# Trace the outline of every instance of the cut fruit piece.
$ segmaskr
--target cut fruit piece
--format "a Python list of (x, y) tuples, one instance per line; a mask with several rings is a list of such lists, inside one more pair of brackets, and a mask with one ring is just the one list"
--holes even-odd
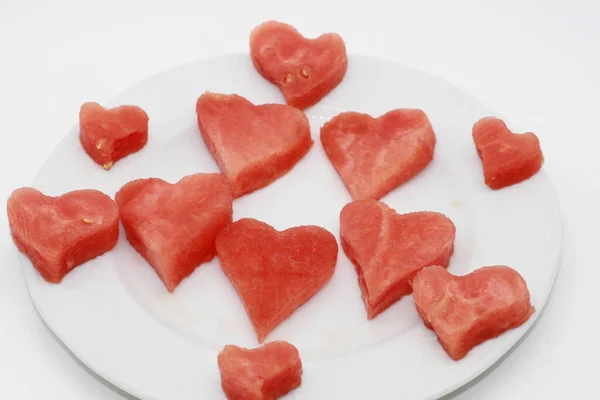
[(288, 104), (301, 109), (307, 108), (317, 103), (337, 86), (343, 79), (347, 71), (348, 63), (345, 44), (343, 40), (338, 34), (332, 33), (323, 34), (315, 39), (307, 39), (303, 36), (293, 27), (287, 24), (275, 21), (268, 21), (254, 28), (250, 36), (250, 51), (252, 60), (259, 73), (268, 80), (278, 86)]
[(303, 369), (298, 350), (292, 344), (282, 341), (275, 341), (254, 349), (249, 349), (227, 344), (218, 355), (218, 365), (221, 376), (221, 386), (228, 400), (272, 400), (280, 398), (301, 385)]
[(191, 274), (201, 264), (209, 261), (215, 256), (215, 238), (218, 232), (232, 221), (232, 204), (233, 198), (231, 186), (223, 175), (198, 173), (184, 177), (179, 182), (172, 184), (157, 178), (140, 179), (132, 181), (123, 186), (116, 194), (120, 217), (127, 234), (128, 241), (147, 261), (155, 270), (169, 292), (173, 292), (182, 280)]
[(226, 228), (217, 236), (216, 249), (222, 268), (239, 294), (261, 344), (267, 335), (305, 303), (327, 283), (333, 274), (337, 262), (338, 246), (335, 237), (325, 229), (315, 226), (303, 226), (291, 228), (280, 232), (267, 224), (250, 218), (245, 218), (237, 221)]
[(351, 202), (343, 208), (340, 215), (340, 231), (343, 249), (355, 266), (358, 276), (358, 280), (367, 312), (367, 318), (372, 319), (406, 295), (412, 293), (411, 281), (417, 272), (426, 267), (433, 265), (448, 266), (450, 258), (454, 251), (455, 227), (452, 221), (443, 214), (434, 212), (416, 212), (405, 214), (398, 214), (384, 203), (373, 200)]
[(367, 114), (352, 112), (344, 112), (335, 117), (321, 127), (321, 141), (328, 157), (354, 200), (377, 200), (417, 175), (433, 160), (436, 138), (433, 128), (424, 112), (416, 109), (395, 109), (375, 119)]
[(485, 183), (491, 188), (496, 190), (522, 182), (534, 176), (541, 168), (544, 162), (544, 157), (537, 136), (530, 132), (522, 134), (516, 134), (511, 132), (502, 120), (494, 117), (487, 117), (478, 121), (473, 127), (472, 135), (479, 156), (482, 161)]
[(308, 119), (304, 113), (295, 108), (280, 104), (255, 105), (246, 99), (236, 94), (228, 95), (208, 92), (199, 97), (196, 107), (199, 129), (208, 148), (222, 171), (233, 184), (235, 198), (264, 187), (286, 174), (309, 150), (313, 144)]
[(125, 105), (114, 108), (107, 109), (95, 102), (87, 102), (82, 105), (79, 115), (80, 125), (80, 141), (87, 154), (107, 171), (119, 160), (142, 149), (146, 145), (148, 138), (148, 115), (139, 106)]
[(454, 276), (440, 266), (431, 266), (418, 273), (413, 281), (413, 296), (418, 311), (427, 327), (434, 331), (443, 347), (450, 357), (455, 360), (463, 359), (471, 349), (478, 345), (526, 322), (535, 311), (530, 302), (530, 296), (526, 283), (518, 272), (508, 266), (495, 266), (483, 267), (464, 276)]
[(26, 255), (45, 280), (51, 283), (60, 283), (65, 276), (76, 267), (112, 249), (117, 243), (119, 232), (117, 204), (107, 195), (96, 190), (89, 189), (72, 191), (57, 197), (47, 196), (32, 188), (20, 188), (13, 192), (7, 201), (7, 211), (10, 229), (13, 240), (20, 252)]

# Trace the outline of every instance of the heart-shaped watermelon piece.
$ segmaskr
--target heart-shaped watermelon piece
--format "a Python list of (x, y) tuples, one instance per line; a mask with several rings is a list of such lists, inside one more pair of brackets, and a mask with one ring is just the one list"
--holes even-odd
[(349, 203), (343, 208), (340, 215), (340, 231), (343, 249), (355, 266), (358, 276), (358, 280), (367, 312), (367, 318), (372, 319), (406, 295), (412, 293), (411, 282), (416, 273), (428, 266), (437, 265), (447, 267), (454, 250), (455, 226), (451, 220), (441, 213), (425, 211), (399, 214), (384, 203), (373, 200), (365, 200)]
[(481, 268), (463, 276), (454, 276), (440, 266), (431, 266), (418, 273), (413, 281), (413, 297), (418, 311), (427, 327), (435, 332), (441, 345), (452, 359), (459, 360), (465, 357), (471, 349), (487, 340), (492, 339), (511, 329), (515, 328), (525, 323), (536, 310), (530, 303), (530, 295), (525, 281), (518, 272), (507, 266), (489, 266)]
[(222, 173), (226, 175), (233, 185), (235, 198), (266, 186), (287, 173), (309, 150), (313, 144), (308, 119), (302, 111), (286, 105), (278, 104), (255, 105), (246, 99), (236, 94), (227, 95), (208, 92), (199, 97), (196, 107), (199, 129), (207, 146), (220, 168)]
[(479, 156), (482, 162), (485, 183), (491, 188), (496, 190), (522, 182), (530, 178), (540, 170), (545, 160), (537, 136), (531, 132), (520, 134), (513, 133), (501, 119), (493, 117), (485, 117), (474, 124), (472, 132), (473, 139)]
[(82, 105), (79, 112), (80, 130), (79, 140), (87, 154), (107, 171), (119, 160), (142, 149), (146, 145), (148, 138), (148, 124), (149, 118), (145, 111), (138, 106), (126, 105), (108, 109), (95, 102), (87, 102)]
[(45, 280), (51, 283), (60, 283), (65, 276), (76, 267), (111, 250), (117, 243), (119, 232), (117, 204), (108, 196), (100, 191), (89, 189), (72, 191), (56, 197), (48, 196), (33, 188), (19, 188), (12, 193), (7, 202), (7, 211), (10, 229), (13, 240), (20, 252), (26, 255)]
[(220, 371), (222, 388), (228, 400), (272, 400), (280, 398), (301, 385), (303, 369), (299, 353), (295, 346), (285, 341), (274, 341), (253, 349), (244, 348), (233, 345), (226, 345), (218, 355), (218, 366)]
[(185, 177), (173, 184), (157, 178), (140, 179), (129, 182), (118, 191), (115, 197), (118, 204), (120, 217), (127, 234), (128, 241), (146, 260), (155, 270), (169, 292), (173, 292), (183, 279), (190, 275), (200, 264), (210, 261), (215, 256), (215, 239), (218, 232), (232, 221), (232, 207), (233, 197), (231, 185), (223, 175), (199, 173)]
[(267, 21), (258, 26), (250, 34), (250, 49), (251, 57), (255, 67), (262, 76), (276, 85), (281, 91), (287, 103), (300, 109), (305, 109), (315, 104), (332, 91), (343, 79), (347, 71), (348, 63), (345, 44), (341, 36), (335, 33), (325, 33), (314, 39), (307, 39), (293, 27), (288, 24), (276, 21)]
[(423, 111), (416, 109), (396, 109), (388, 112), (378, 118), (374, 118), (367, 114), (354, 112), (345, 112), (337, 115), (321, 127), (321, 141), (328, 157), (354, 200), (378, 200), (392, 190), (419, 174), (433, 159), (436, 142), (436, 137), (428, 118)]
[(243, 218), (226, 227), (217, 237), (216, 250), (223, 270), (239, 294), (256, 333), (259, 343), (263, 342), (267, 335), (322, 288), (331, 279), (337, 262), (338, 245), (334, 236), (323, 228), (316, 226), (301, 226), (278, 231), (266, 223), (250, 218)]

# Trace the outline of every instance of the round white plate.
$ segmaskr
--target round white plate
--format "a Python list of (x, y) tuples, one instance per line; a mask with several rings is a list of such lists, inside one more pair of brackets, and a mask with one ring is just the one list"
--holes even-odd
[[(560, 211), (552, 184), (543, 170), (527, 182), (495, 192), (485, 187), (480, 163), (471, 138), (471, 127), (477, 119), (496, 113), (451, 85), (410, 68), (372, 58), (351, 55), (346, 79), (327, 97), (306, 112), (310, 119), (315, 146), (290, 172), (266, 188), (234, 201), (234, 219), (248, 216), (263, 220), (280, 230), (302, 224), (319, 224), (339, 237), (339, 212), (351, 199), (324, 153), (319, 138), (319, 126), (339, 112), (350, 110), (379, 115), (393, 108), (420, 108), (428, 114), (438, 138), (434, 161), (420, 175), (381, 199), (399, 212), (430, 210), (446, 213), (457, 225), (456, 250), (448, 270), (462, 275), (484, 265), (507, 264), (519, 271), (527, 281), (537, 311), (525, 325), (477, 347), (458, 363), (450, 359), (417, 315), (411, 295), (404, 298), (374, 320), (367, 321), (354, 269), (341, 249), (335, 273), (329, 284), (274, 331), (267, 340), (285, 339), (298, 347), (304, 363), (303, 385), (289, 399), (435, 399), (472, 380), (504, 355), (539, 317), (551, 291), (558, 267), (561, 240)], [(216, 359), (218, 351), (226, 344), (257, 347), (255, 335), (236, 292), (220, 268), (217, 258), (199, 268), (170, 295), (151, 268), (127, 243), (123, 229), (116, 249), (73, 270), (59, 286), (46, 283), (25, 257), (21, 256), (31, 296), (43, 319), (73, 353), (99, 375), (128, 392), (143, 399), (170, 400), (223, 399)], [(190, 173), (219, 171), (198, 133), (195, 111), (196, 98), (206, 90), (239, 94), (256, 103), (283, 102), (282, 94), (255, 71), (247, 53), (194, 62), (162, 73), (128, 89), (106, 105), (137, 104), (151, 116), (148, 147), (116, 163), (108, 173), (91, 161), (79, 144), (77, 125), (67, 135), (34, 180), (33, 186), (52, 196), (80, 188), (96, 188), (112, 196), (125, 182), (142, 177), (158, 177), (173, 182)]]

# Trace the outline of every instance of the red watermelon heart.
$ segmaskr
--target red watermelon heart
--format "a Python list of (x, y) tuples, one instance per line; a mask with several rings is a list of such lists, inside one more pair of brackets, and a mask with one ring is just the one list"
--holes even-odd
[(352, 112), (345, 112), (336, 116), (321, 128), (321, 141), (328, 157), (354, 200), (378, 199), (417, 175), (433, 160), (436, 137), (431, 124), (423, 111), (415, 109), (395, 109), (375, 119), (367, 114)]
[(76, 267), (110, 250), (116, 245), (119, 233), (117, 204), (108, 196), (101, 192), (89, 189), (72, 191), (57, 197), (48, 196), (33, 188), (20, 188), (13, 192), (7, 201), (7, 211), (10, 229), (13, 240), (20, 252), (26, 255), (45, 280), (51, 283), (60, 283), (65, 276)]
[(232, 221), (232, 204), (233, 198), (231, 186), (222, 174), (209, 174), (200, 173), (184, 177), (174, 185), (157, 178), (140, 179), (129, 182), (118, 191), (115, 198), (119, 206), (119, 213), (129, 241), (154, 269), (169, 292), (173, 292), (183, 279), (190, 275), (200, 264), (210, 261), (215, 256), (215, 238), (218, 232)]
[(479, 156), (482, 161), (485, 183), (491, 188), (496, 190), (519, 183), (528, 179), (537, 173), (541, 168), (544, 161), (544, 157), (537, 136), (533, 133), (516, 134), (511, 132), (503, 121), (494, 117), (487, 117), (480, 120), (473, 126), (472, 135)]
[(493, 266), (483, 267), (464, 276), (454, 276), (440, 266), (431, 266), (418, 273), (413, 281), (413, 297), (418, 311), (427, 327), (435, 332), (441, 344), (450, 357), (455, 360), (463, 359), (471, 349), (487, 340), (494, 338), (509, 330), (524, 324), (535, 311), (530, 302), (530, 295), (525, 281), (518, 272), (508, 266)]
[(196, 107), (199, 129), (208, 148), (222, 171), (233, 184), (235, 198), (266, 186), (285, 174), (306, 154), (313, 144), (308, 119), (301, 111), (289, 106), (278, 104), (255, 105), (237, 94), (227, 95), (208, 92), (199, 97)]
[(301, 385), (303, 369), (298, 350), (292, 344), (282, 341), (274, 341), (254, 349), (249, 349), (227, 344), (218, 355), (218, 366), (220, 371), (222, 388), (228, 400), (272, 400), (280, 398)]
[(411, 293), (411, 281), (417, 272), (430, 265), (439, 265), (447, 267), (454, 250), (455, 227), (452, 221), (443, 214), (434, 212), (416, 212), (405, 214), (398, 214), (384, 203), (373, 200), (351, 202), (343, 208), (340, 215), (340, 230), (343, 249), (355, 266), (368, 319), (372, 319), (406, 295)]
[(344, 40), (336, 33), (326, 33), (314, 39), (307, 39), (293, 27), (287, 24), (275, 21), (268, 21), (254, 28), (250, 36), (250, 51), (253, 64), (261, 75), (279, 87), (288, 105), (303, 109), (314, 105), (334, 89), (343, 79), (347, 71), (348, 62)]
[(148, 138), (148, 115), (139, 106), (125, 105), (114, 108), (107, 109), (95, 102), (87, 102), (82, 105), (79, 115), (80, 125), (80, 141), (87, 154), (98, 164), (102, 166), (105, 170), (109, 170), (115, 162), (142, 149), (146, 145)]
[(332, 276), (337, 262), (338, 246), (335, 237), (325, 229), (315, 226), (305, 226), (290, 228), (280, 232), (263, 222), (248, 217), (237, 221), (227, 227), (217, 236), (216, 249), (222, 268), (239, 294), (261, 344), (267, 335), (322, 288)]

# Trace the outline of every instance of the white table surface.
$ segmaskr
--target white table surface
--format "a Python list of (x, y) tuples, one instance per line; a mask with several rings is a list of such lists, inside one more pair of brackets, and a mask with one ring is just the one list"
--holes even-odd
[[(178, 64), (223, 53), (246, 51), (249, 29), (266, 19), (279, 19), (293, 24), (309, 37), (324, 31), (338, 31), (345, 39), (350, 52), (392, 59), (449, 80), (497, 110), (520, 128), (538, 133), (547, 159), (545, 165), (558, 190), (564, 214), (564, 260), (554, 291), (545, 311), (525, 340), (490, 372), (448, 399), (472, 399), (593, 398), (600, 387), (598, 372), (600, 322), (598, 291), (600, 267), (595, 246), (600, 246), (600, 156), (600, 129), (596, 120), (600, 103), (600, 1), (543, 1), (394, 1), (394, 7), (375, 0), (363, 1), (350, 5), (350, 1), (256, 1), (234, 5), (223, 2), (124, 0), (82, 1), (55, 0), (50, 8), (45, 1), (0, 0), (0, 194), (4, 202), (14, 188), (27, 185), (66, 131), (77, 122), (78, 107), (86, 100), (105, 101), (135, 82)], [(32, 307), (3, 213), (0, 230), (0, 399), (128, 399), (75, 360), (45, 326)]]

